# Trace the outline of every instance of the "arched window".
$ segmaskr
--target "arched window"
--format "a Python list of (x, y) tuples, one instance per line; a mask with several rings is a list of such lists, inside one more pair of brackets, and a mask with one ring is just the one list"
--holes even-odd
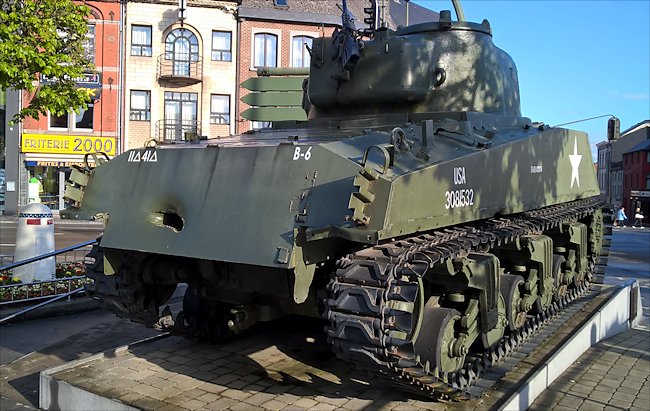
[(195, 34), (188, 30), (183, 28), (178, 28), (173, 30), (167, 35), (165, 43), (165, 60), (173, 60), (173, 74), (176, 76), (190, 76), (190, 63), (199, 61), (199, 51), (198, 40)]
[(292, 67), (310, 67), (310, 55), (308, 51), (307, 52), (307, 47), (311, 48), (312, 46), (313, 38), (308, 36), (296, 36), (292, 38)]
[(269, 33), (259, 33), (254, 35), (254, 67), (277, 67), (277, 36)]

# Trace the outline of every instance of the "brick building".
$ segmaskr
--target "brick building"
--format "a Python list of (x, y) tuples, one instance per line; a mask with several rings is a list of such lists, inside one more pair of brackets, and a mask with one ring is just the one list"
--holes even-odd
[[(271, 67), (309, 67), (310, 58), (305, 46), (310, 46), (313, 38), (331, 35), (336, 24), (340, 24), (336, 14), (336, 6), (334, 2), (296, 1), (278, 2), (274, 0), (243, 0), (238, 12), (239, 28), (239, 44), (240, 56), (238, 78), (239, 84), (256, 75), (256, 67), (262, 66)], [(253, 129), (263, 127), (264, 123), (250, 122), (241, 117), (241, 112), (250, 107), (239, 100), (249, 92), (240, 88), (237, 100), (237, 134)]]
[[(19, 172), (18, 179), (19, 183), (18, 204), (24, 205), (30, 202), (41, 202), (56, 210), (64, 208), (63, 194), (65, 178), (69, 175), (71, 164), (83, 164), (85, 154), (98, 151), (102, 151), (112, 156), (119, 152), (120, 78), (121, 11), (120, 0), (113, 1), (88, 1), (84, 2), (90, 9), (88, 20), (88, 32), (85, 47), (96, 67), (95, 71), (86, 73), (83, 77), (77, 80), (78, 87), (87, 89), (91, 99), (87, 109), (69, 113), (60, 117), (49, 114), (38, 119), (25, 118), (20, 135)], [(28, 92), (22, 92), (22, 104), (26, 106), (32, 97)], [(42, 83), (49, 80), (41, 77)]]
[(625, 193), (624, 186), (628, 172), (624, 164), (624, 154), (643, 141), (650, 140), (650, 120), (644, 120), (630, 127), (621, 133), (620, 139), (613, 141), (606, 141), (602, 142), (597, 145), (598, 153), (598, 169), (597, 173), (602, 196), (608, 204), (616, 208), (622, 205), (627, 207), (630, 198)]
[[(644, 216), (650, 217), (650, 138), (640, 142), (623, 154), (623, 167), (624, 171), (623, 182), (623, 203), (626, 208), (628, 217), (632, 220), (636, 209), (639, 208)], [(647, 224), (648, 220), (646, 217), (645, 221)], [(645, 129), (650, 131), (650, 127)]]

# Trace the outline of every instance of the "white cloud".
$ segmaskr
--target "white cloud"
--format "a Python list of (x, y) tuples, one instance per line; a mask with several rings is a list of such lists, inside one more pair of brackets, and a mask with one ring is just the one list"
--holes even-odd
[(646, 100), (650, 99), (650, 95), (646, 93), (627, 93), (622, 96), (624, 99), (633, 100)]
[(607, 93), (610, 96), (615, 97), (619, 97), (628, 100), (646, 100), (650, 99), (650, 95), (647, 93), (621, 93), (615, 90), (608, 90)]

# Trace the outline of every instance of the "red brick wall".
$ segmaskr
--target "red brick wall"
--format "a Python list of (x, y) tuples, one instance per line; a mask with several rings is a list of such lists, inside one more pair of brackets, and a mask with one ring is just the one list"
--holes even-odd
[(102, 74), (102, 95), (99, 101), (99, 107), (95, 107), (95, 131), (101, 134), (109, 133), (116, 135), (118, 128), (118, 113), (120, 109), (118, 105), (120, 89), (120, 39), (119, 35), (120, 25), (113, 22), (120, 21), (120, 4), (88, 1), (87, 5), (94, 8), (100, 13), (101, 20), (95, 22), (95, 65)]
[[(636, 151), (638, 152), (628, 153), (623, 155), (623, 168), (624, 172), (623, 179), (623, 189), (622, 193), (623, 199), (623, 204), (626, 208), (626, 213), (629, 219), (633, 219), (634, 211), (631, 195), (631, 191), (647, 191), (646, 184), (647, 175), (650, 175), (650, 164), (648, 161), (648, 152), (644, 151)], [(645, 215), (650, 215), (650, 204), (647, 211)], [(645, 220), (646, 224), (649, 221)]]
[[(119, 48), (120, 6), (118, 1), (114, 2), (86, 1), (85, 4), (91, 8), (91, 14), (88, 18), (89, 22), (95, 25), (95, 62), (96, 70), (102, 73), (102, 91), (100, 99), (94, 103), (93, 131), (91, 135), (102, 136), (116, 136), (118, 128), (118, 104), (120, 88)], [(23, 127), (26, 132), (44, 132), (48, 130), (48, 116), (41, 116), (38, 120), (30, 118), (24, 120)], [(23, 104), (27, 106), (32, 96), (25, 92), (23, 96)], [(66, 134), (57, 130), (56, 134)]]
[[(320, 25), (294, 23), (259, 21), (243, 21), (241, 24), (240, 36), (239, 40), (240, 44), (240, 55), (239, 80), (240, 84), (249, 78), (257, 76), (256, 71), (251, 69), (253, 64), (252, 57), (252, 51), (254, 39), (254, 33), (264, 32), (269, 29), (271, 34), (278, 34), (278, 67), (290, 67), (292, 32), (300, 32), (300, 34), (310, 35), (315, 38), (323, 36), (322, 30)], [(239, 109), (236, 115), (236, 132), (241, 133), (250, 130), (250, 122), (241, 117), (241, 112), (250, 107), (239, 100)], [(334, 28), (325, 26), (325, 36), (331, 36)], [(249, 93), (247, 89), (240, 87), (240, 98)]]

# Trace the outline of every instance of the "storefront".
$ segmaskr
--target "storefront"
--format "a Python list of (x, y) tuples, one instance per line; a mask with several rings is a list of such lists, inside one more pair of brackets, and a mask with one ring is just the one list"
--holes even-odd
[(24, 183), (27, 188), (27, 203), (43, 203), (53, 210), (61, 210), (67, 208), (66, 202), (63, 198), (66, 180), (69, 176), (73, 166), (86, 167), (94, 167), (94, 160), (90, 154), (102, 152), (113, 158), (116, 151), (116, 139), (112, 137), (104, 137), (69, 135), (41, 134), (23, 134), (21, 142), (21, 150), (23, 154), (25, 168), (27, 172)]
[[(88, 29), (82, 46), (95, 68), (73, 79), (76, 87), (85, 91), (89, 98), (86, 106), (62, 114), (44, 113), (36, 118), (26, 117), (20, 124), (13, 126), (6, 124), (0, 132), (6, 133), (6, 151), (4, 177), (0, 160), (0, 190), (4, 197), (6, 215), (17, 215), (23, 207), (32, 202), (45, 203), (54, 210), (66, 209), (66, 203), (63, 198), (67, 178), (74, 166), (85, 166), (85, 155), (102, 151), (111, 157), (122, 151), (121, 118), (123, 114), (123, 105), (121, 101), (122, 58), (124, 41), (122, 19), (124, 2), (108, 2), (90, 1), (84, 2), (89, 9), (87, 20)], [(15, 91), (9, 89), (6, 93), (6, 118), (10, 118), (28, 105), (35, 95), (25, 90)], [(40, 87), (59, 80), (42, 73), (39, 77)], [(94, 162), (89, 157), (88, 166), (94, 166)], [(3, 198), (0, 194), (0, 213)], [(0, 92), (0, 108), (2, 102)]]

